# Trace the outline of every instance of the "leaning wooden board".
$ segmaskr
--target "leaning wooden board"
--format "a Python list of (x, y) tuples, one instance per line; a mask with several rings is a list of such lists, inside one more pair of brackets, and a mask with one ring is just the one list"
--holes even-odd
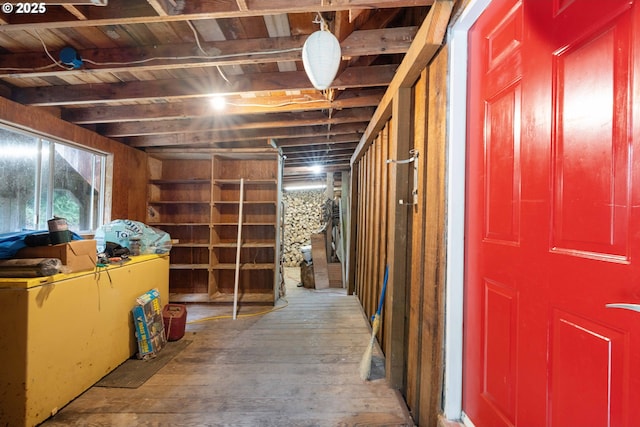
[(313, 268), (314, 272), (315, 288), (318, 289), (324, 289), (329, 288), (330, 284), (329, 282), (327, 261), (325, 245), (325, 235), (320, 233), (311, 235), (312, 254)]

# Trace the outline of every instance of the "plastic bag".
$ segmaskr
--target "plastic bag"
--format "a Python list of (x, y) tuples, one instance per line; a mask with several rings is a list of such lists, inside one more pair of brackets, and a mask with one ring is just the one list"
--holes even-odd
[(168, 253), (172, 247), (170, 235), (164, 231), (147, 225), (141, 222), (125, 219), (117, 219), (108, 224), (103, 225), (96, 230), (95, 237), (98, 252), (104, 252), (106, 246), (106, 242), (113, 242), (130, 249), (130, 238), (138, 238), (140, 242), (140, 254), (159, 254)]

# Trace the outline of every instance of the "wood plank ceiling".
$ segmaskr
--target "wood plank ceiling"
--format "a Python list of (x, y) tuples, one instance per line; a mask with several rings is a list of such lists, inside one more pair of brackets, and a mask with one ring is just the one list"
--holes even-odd
[[(4, 3), (0, 21), (0, 94), (22, 104), (44, 107), (66, 120), (133, 147), (160, 155), (196, 154), (222, 148), (267, 148), (276, 144), (286, 154), (285, 171), (288, 177), (308, 178), (309, 166), (320, 164), (328, 171), (348, 170), (351, 155), (426, 14), (434, 0), (148, 0), (59, 0), (36, 3)], [(330, 88), (322, 92), (313, 88), (301, 62), (301, 49), (308, 35), (319, 29), (320, 16), (341, 43), (342, 59), (338, 74)], [(82, 60), (82, 67), (75, 69), (60, 63), (60, 50), (72, 46)], [(216, 110), (211, 101), (216, 95), (225, 98), (226, 108)]]

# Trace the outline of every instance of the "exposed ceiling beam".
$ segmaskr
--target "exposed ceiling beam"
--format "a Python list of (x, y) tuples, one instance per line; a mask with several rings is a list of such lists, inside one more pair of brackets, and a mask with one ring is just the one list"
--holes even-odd
[[(212, 154), (239, 154), (232, 148), (156, 148), (145, 151), (151, 155), (156, 156), (169, 155), (172, 159), (182, 155), (190, 157), (194, 155), (202, 155), (206, 157), (210, 156)], [(242, 154), (251, 155), (268, 154), (272, 155), (277, 152), (265, 142), (264, 146), (257, 148), (258, 147), (244, 149)]]
[(158, 15), (157, 11), (146, 2), (116, 2), (123, 7), (113, 7), (113, 0), (108, 8), (94, 7), (87, 15), (88, 19), (79, 21), (66, 19), (64, 14), (54, 18), (55, 6), (48, 7), (46, 20), (37, 14), (25, 15), (12, 14), (8, 25), (0, 25), (0, 32), (28, 30), (73, 28), (97, 26), (121, 25), (163, 22), (188, 21), (270, 15), (285, 13), (309, 13), (338, 11), (356, 9), (371, 9), (428, 6), (433, 4), (435, 0), (384, 0), (373, 2), (366, 0), (335, 1), (318, 3), (318, 0), (254, 0), (250, 2), (248, 10), (239, 10), (236, 0), (218, 0), (214, 1), (187, 1), (181, 13), (164, 16)]
[(323, 144), (328, 145), (351, 143), (359, 141), (361, 135), (357, 133), (338, 133), (340, 134), (325, 135), (321, 134), (315, 135), (310, 135), (299, 137), (294, 137), (278, 139), (276, 141), (276, 145), (285, 149), (293, 147), (308, 147), (314, 145), (319, 145)]
[(136, 121), (204, 117), (214, 115), (228, 115), (291, 112), (310, 110), (321, 110), (332, 109), (337, 110), (351, 108), (372, 107), (377, 106), (384, 93), (383, 89), (374, 88), (355, 91), (346, 91), (341, 93), (332, 101), (327, 100), (324, 95), (316, 91), (294, 96), (271, 97), (248, 99), (229, 99), (225, 109), (221, 111), (214, 111), (209, 99), (188, 99), (180, 102), (147, 104), (121, 105), (113, 106), (104, 105), (81, 108), (66, 109), (62, 113), (62, 118), (67, 121), (78, 124), (104, 123)]
[(347, 155), (350, 156), (353, 152), (353, 147), (349, 146), (344, 149), (335, 149), (331, 150), (319, 148), (311, 150), (305, 151), (285, 151), (284, 153), (288, 159), (300, 159), (317, 158), (325, 156), (343, 156)]
[[(235, 40), (201, 43), (202, 49), (211, 55), (207, 57), (203, 55), (195, 44), (170, 44), (129, 48), (97, 49), (85, 49), (78, 51), (79, 56), (85, 60), (83, 67), (77, 69), (45, 68), (52, 65), (52, 60), (44, 53), (20, 53), (0, 55), (0, 77), (12, 78), (61, 76), (67, 78), (74, 76), (84, 76), (88, 74), (130, 72), (209, 67), (229, 65), (259, 64), (273, 62), (301, 61), (301, 49), (307, 36), (282, 37), (242, 40)], [(342, 54), (344, 58), (385, 54), (406, 53), (417, 31), (417, 27), (403, 27), (401, 28), (355, 31), (341, 43)]]
[[(215, 74), (209, 78), (169, 79), (163, 80), (126, 82), (115, 84), (93, 84), (75, 85), (72, 92), (65, 86), (54, 86), (23, 88), (14, 91), (12, 99), (22, 104), (46, 106), (95, 103), (95, 104), (128, 101), (134, 101), (170, 98), (186, 98), (209, 97), (214, 93), (222, 95), (249, 92), (258, 93), (276, 91), (313, 90), (305, 71), (295, 72), (263, 73), (234, 76), (231, 86)], [(395, 73), (396, 65), (380, 65), (365, 67), (349, 68), (334, 80), (333, 87), (341, 89), (347, 88), (387, 86)]]
[(286, 162), (289, 166), (296, 163), (310, 163), (323, 164), (329, 161), (338, 161), (348, 163), (350, 158), (350, 154), (348, 153), (336, 154), (322, 154), (302, 156), (287, 156)]
[(286, 138), (312, 137), (346, 134), (358, 134), (363, 132), (366, 127), (366, 124), (361, 123), (334, 125), (329, 129), (325, 126), (309, 126), (298, 128), (281, 128), (262, 130), (253, 129), (241, 131), (216, 131), (198, 132), (186, 134), (170, 134), (133, 137), (126, 140), (128, 144), (133, 147), (174, 146), (199, 146), (216, 144), (220, 142), (232, 142), (252, 140), (264, 140), (270, 138), (278, 140), (278, 144), (282, 144)]
[(181, 12), (184, 5), (184, 1), (164, 0), (147, 0), (150, 6), (157, 12), (159, 16), (164, 16), (175, 15)]
[(236, 2), (240, 11), (245, 11), (249, 10), (246, 0), (236, 0)]
[(285, 162), (285, 169), (295, 168), (302, 167), (316, 167), (321, 166), (325, 167), (332, 166), (339, 166), (341, 169), (341, 171), (350, 169), (348, 158), (347, 160), (342, 159), (338, 159), (334, 161), (330, 160), (323, 160), (315, 162), (311, 161), (290, 162)]
[[(283, 154), (288, 155), (286, 156), (292, 155), (293, 156), (313, 154), (317, 152), (343, 152), (341, 151), (353, 152), (353, 150), (357, 144), (355, 143), (345, 143), (338, 146), (332, 147), (325, 144), (313, 145), (308, 146), (292, 147), (283, 148)], [(344, 147), (344, 150), (340, 149)]]
[(156, 11), (159, 16), (168, 16), (169, 14), (169, 6), (166, 1), (158, 0), (147, 0), (147, 1), (152, 8)]
[[(310, 166), (303, 166), (301, 167), (288, 167), (284, 169), (284, 175), (287, 176), (305, 174), (313, 174), (313, 168)], [(339, 165), (334, 165), (323, 168), (323, 173), (339, 172), (346, 170), (350, 170), (349, 164), (343, 164)]]
[(214, 131), (256, 129), (283, 128), (296, 126), (333, 125), (358, 122), (368, 123), (374, 111), (372, 107), (367, 108), (351, 109), (336, 112), (330, 119), (322, 111), (300, 112), (294, 116), (290, 113), (279, 113), (256, 115), (250, 115), (241, 117), (219, 117), (213, 116), (205, 118), (191, 119), (180, 119), (156, 121), (113, 123), (101, 126), (97, 129), (100, 134), (110, 137), (123, 137), (137, 135), (150, 135), (180, 133), (200, 132), (209, 130)]
[(75, 17), (80, 20), (84, 20), (88, 19), (86, 15), (83, 11), (86, 7), (87, 6), (74, 5), (68, 4), (64, 4), (66, 5), (62, 5), (62, 7)]

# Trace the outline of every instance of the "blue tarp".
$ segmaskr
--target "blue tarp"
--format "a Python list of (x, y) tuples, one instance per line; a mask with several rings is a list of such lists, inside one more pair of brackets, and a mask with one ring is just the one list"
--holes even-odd
[[(49, 230), (31, 230), (29, 231), (24, 231), (0, 234), (0, 259), (9, 259), (14, 257), (19, 250), (27, 246), (25, 243), (25, 237), (32, 234), (47, 233)], [(83, 238), (72, 231), (72, 240), (83, 240)]]

